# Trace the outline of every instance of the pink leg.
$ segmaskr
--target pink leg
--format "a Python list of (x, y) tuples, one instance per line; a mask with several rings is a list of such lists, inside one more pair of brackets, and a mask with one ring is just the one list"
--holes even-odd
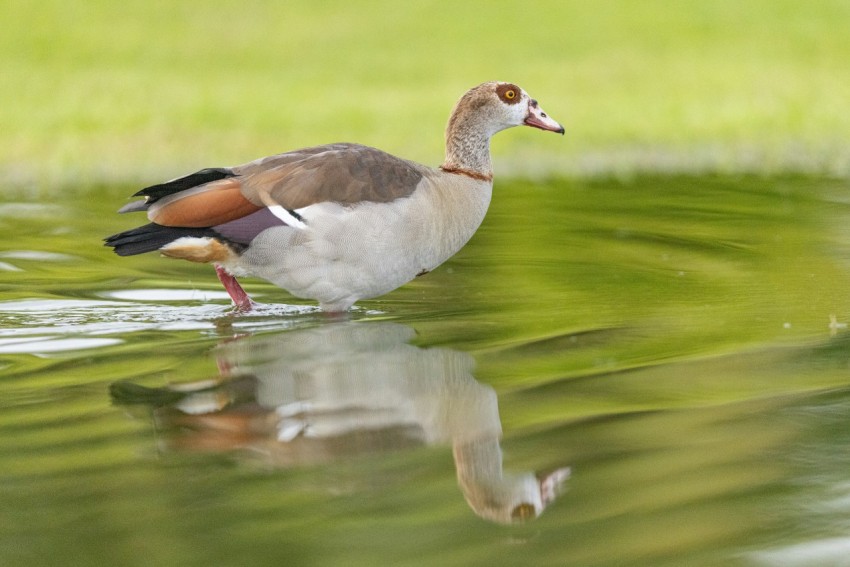
[(218, 277), (222, 284), (234, 303), (238, 311), (245, 312), (251, 311), (254, 307), (254, 303), (247, 294), (235, 278), (220, 265), (215, 264), (215, 269)]

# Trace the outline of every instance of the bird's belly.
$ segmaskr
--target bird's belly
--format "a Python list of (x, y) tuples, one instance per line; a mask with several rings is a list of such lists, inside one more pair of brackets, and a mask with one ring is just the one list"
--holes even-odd
[(483, 218), (489, 200), (477, 199), (478, 207), (466, 207), (465, 214), (434, 214), (431, 209), (413, 197), (395, 202), (389, 209), (386, 204), (365, 204), (354, 207), (324, 205), (303, 215), (308, 219), (308, 228), (303, 230), (286, 227), (271, 228), (260, 234), (243, 255), (240, 264), (247, 272), (270, 281), (299, 297), (318, 300), (325, 309), (344, 310), (358, 300), (382, 295), (435, 268), (457, 252), (472, 236)]

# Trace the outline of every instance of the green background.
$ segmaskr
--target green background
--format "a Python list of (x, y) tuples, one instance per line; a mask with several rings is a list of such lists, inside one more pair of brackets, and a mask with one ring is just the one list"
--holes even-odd
[(208, 165), (232, 165), (302, 146), (338, 141), (357, 141), (436, 166), (442, 159), (443, 129), (452, 105), (467, 88), (489, 79), (518, 82), (567, 128), (566, 139), (558, 143), (531, 130), (495, 138), (496, 173), (628, 174), (638, 171), (801, 171), (846, 174), (848, 167), (850, 76), (850, 3), (843, 1), (754, 0), (450, 2), (339, 1), (275, 2), (109, 0), (32, 2), (13, 0), (0, 5), (0, 79), (0, 169), (8, 187), (45, 188), (105, 181), (156, 181)]

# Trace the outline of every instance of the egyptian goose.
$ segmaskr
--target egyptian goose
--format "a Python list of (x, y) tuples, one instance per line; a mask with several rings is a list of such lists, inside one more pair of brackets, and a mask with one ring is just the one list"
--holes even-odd
[(210, 168), (136, 192), (146, 199), (129, 203), (118, 212), (146, 211), (150, 224), (105, 238), (105, 244), (122, 257), (158, 250), (165, 256), (214, 264), (218, 276), (239, 311), (249, 311), (254, 305), (236, 280), (236, 275), (252, 275), (268, 280), (298, 297), (318, 300), (322, 311), (347, 311), (357, 300), (379, 296), (431, 271), (457, 252), (472, 236), (484, 218), (493, 191), (489, 140), (494, 133), (513, 126), (525, 125), (563, 134), (565, 128), (549, 117), (525, 91), (512, 83), (486, 82), (471, 89), (457, 102), (446, 128), (446, 161), (438, 168), (427, 167), (360, 144), (339, 143), (296, 150), (228, 168)]

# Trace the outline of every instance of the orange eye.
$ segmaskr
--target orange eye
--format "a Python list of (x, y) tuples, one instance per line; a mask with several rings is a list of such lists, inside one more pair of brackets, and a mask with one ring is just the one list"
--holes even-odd
[(513, 84), (508, 84), (502, 83), (496, 88), (496, 92), (500, 100), (504, 103), (510, 105), (517, 104), (522, 100), (523, 92), (519, 87)]

